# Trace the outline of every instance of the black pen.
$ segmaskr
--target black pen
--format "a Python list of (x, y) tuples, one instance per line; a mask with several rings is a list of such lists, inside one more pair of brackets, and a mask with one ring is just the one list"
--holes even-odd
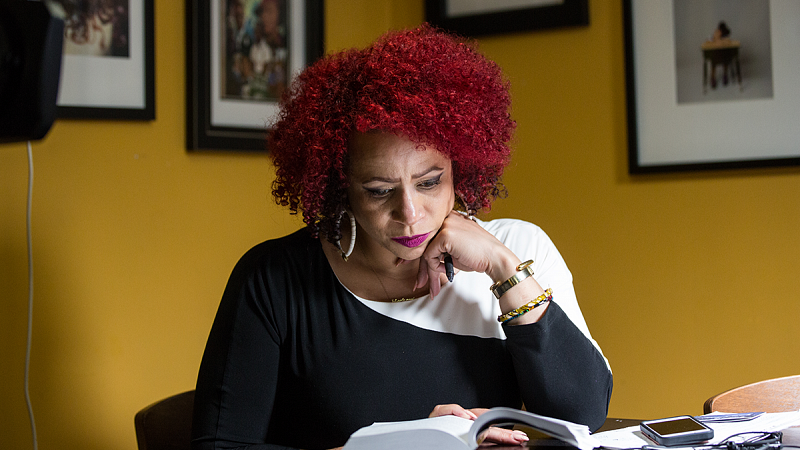
[(449, 282), (453, 282), (454, 276), (454, 270), (452, 258), (449, 254), (445, 254), (444, 260), (446, 275), (449, 281)]

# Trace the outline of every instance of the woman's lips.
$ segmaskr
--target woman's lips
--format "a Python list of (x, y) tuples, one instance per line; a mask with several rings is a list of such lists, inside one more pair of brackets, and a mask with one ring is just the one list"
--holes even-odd
[(410, 248), (414, 248), (424, 243), (430, 233), (423, 234), (407, 237), (396, 237), (390, 238), (394, 241), (406, 247)]

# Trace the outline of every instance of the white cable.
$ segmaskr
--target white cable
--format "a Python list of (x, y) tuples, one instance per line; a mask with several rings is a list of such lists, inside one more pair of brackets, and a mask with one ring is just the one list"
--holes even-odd
[(27, 335), (24, 381), (25, 398), (28, 410), (32, 434), (33, 450), (38, 450), (37, 436), (32, 406), (29, 393), (29, 374), (32, 337), (33, 295), (33, 271), (32, 248), (31, 216), (32, 208), (33, 174), (33, 163), (31, 142), (27, 141), (28, 163), (29, 168), (28, 175), (27, 209), (26, 218), (28, 261), (28, 279), (29, 283), (28, 292), (28, 312)]

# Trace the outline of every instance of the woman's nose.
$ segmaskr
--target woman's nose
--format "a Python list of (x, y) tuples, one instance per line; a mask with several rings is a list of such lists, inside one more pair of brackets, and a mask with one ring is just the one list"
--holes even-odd
[(400, 203), (395, 210), (395, 219), (400, 222), (406, 225), (412, 225), (419, 221), (423, 216), (422, 199), (417, 196), (415, 192), (404, 192), (402, 196), (399, 197)]

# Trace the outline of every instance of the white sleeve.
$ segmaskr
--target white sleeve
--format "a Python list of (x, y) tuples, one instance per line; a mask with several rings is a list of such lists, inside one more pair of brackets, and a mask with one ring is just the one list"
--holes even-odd
[[(553, 296), (553, 301), (557, 303), (575, 325), (598, 350), (602, 355), (602, 350), (592, 337), (578, 303), (573, 285), (573, 278), (563, 258), (547, 234), (538, 226), (524, 221), (513, 219), (498, 219), (487, 222), (479, 221), (477, 222), (504, 243), (522, 261), (533, 259), (534, 274), (533, 276), (544, 289), (552, 288)], [(610, 368), (607, 358), (603, 355), (606, 365)]]

